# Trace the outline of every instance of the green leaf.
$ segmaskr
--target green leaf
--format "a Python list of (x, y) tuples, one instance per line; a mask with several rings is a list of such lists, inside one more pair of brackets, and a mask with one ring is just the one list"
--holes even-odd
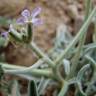
[(83, 76), (86, 71), (90, 66), (90, 64), (87, 64), (83, 66), (80, 70), (77, 75), (77, 79), (81, 81), (83, 78)]
[(39, 96), (37, 91), (37, 87), (35, 81), (33, 80), (31, 81), (29, 81), (28, 90), (28, 96)]
[(73, 38), (66, 25), (63, 24), (59, 25), (59, 27), (57, 29), (55, 42), (55, 46), (60, 48), (64, 48), (63, 47), (68, 45), (71, 41)]
[(42, 77), (40, 82), (38, 86), (38, 91), (39, 95), (41, 95), (45, 92), (46, 88), (48, 85), (48, 84), (52, 83), (50, 81), (52, 80), (48, 79), (47, 81), (44, 77)]

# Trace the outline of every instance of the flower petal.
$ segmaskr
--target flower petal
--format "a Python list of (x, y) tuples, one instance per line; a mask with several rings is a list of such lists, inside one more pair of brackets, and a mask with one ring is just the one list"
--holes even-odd
[(32, 17), (33, 18), (40, 14), (41, 10), (41, 7), (38, 7), (33, 10), (31, 15)]
[(30, 16), (30, 11), (28, 9), (24, 9), (26, 10), (22, 11), (21, 15), (25, 18), (29, 18)]
[(17, 19), (16, 22), (18, 24), (23, 25), (25, 23), (25, 19), (22, 17), (21, 17)]
[(35, 18), (33, 20), (32, 18), (32, 23), (36, 26), (43, 24), (43, 21), (41, 19)]
[(8, 36), (8, 33), (10, 32), (5, 32), (1, 33), (1, 36), (5, 38), (9, 37)]

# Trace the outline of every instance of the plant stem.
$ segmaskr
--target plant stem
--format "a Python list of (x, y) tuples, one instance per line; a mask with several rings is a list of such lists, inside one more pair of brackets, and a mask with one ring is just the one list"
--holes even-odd
[(68, 89), (68, 82), (64, 81), (62, 88), (59, 94), (57, 95), (60, 96), (65, 96)]
[(92, 19), (95, 15), (96, 11), (96, 8), (94, 8), (92, 12), (90, 14), (88, 18), (84, 24), (83, 25), (79, 32), (78, 32), (76, 36), (66, 49), (65, 49), (59, 57), (59, 58), (56, 59), (55, 62), (57, 65), (57, 66), (62, 63), (59, 63), (63, 60), (66, 55), (66, 53), (67, 55), (69, 51), (74, 45), (75, 47), (75, 45), (81, 37), (82, 35), (82, 34), (86, 33), (85, 29), (87, 29)]
[(4, 62), (1, 63), (0, 61), (0, 66), (1, 64), (2, 68), (11, 69), (23, 69), (28, 67), (14, 65), (12, 64), (2, 63)]
[(86, 6), (85, 11), (85, 15), (86, 13), (85, 17), (85, 21), (86, 21), (89, 15), (92, 10), (92, 4), (93, 6), (92, 1), (93, 0), (85, 0), (85, 8)]
[(89, 61), (92, 63), (94, 69), (96, 70), (96, 63), (93, 58), (88, 55), (83, 56)]
[(42, 76), (46, 77), (53, 78), (53, 75), (51, 70), (47, 69), (39, 69), (25, 70), (11, 70), (3, 69), (4, 71), (4, 73), (8, 74), (17, 75), (21, 74), (28, 75), (26, 74), (30, 75), (31, 74), (33, 76), (38, 77), (42, 77)]
[(44, 58), (44, 59), (46, 62), (47, 64), (48, 62), (49, 66), (53, 68), (55, 64), (54, 63), (51, 59), (40, 50), (36, 45), (36, 44), (32, 42), (29, 46), (30, 46), (31, 49), (35, 52), (38, 57), (39, 55), (39, 58)]
[(16, 74), (14, 75), (23, 74), (32, 74), (30, 75), (41, 77), (42, 76), (46, 77), (50, 77), (53, 78), (54, 77), (52, 73), (52, 70), (48, 69), (32, 69), (29, 67), (24, 67), (13, 65), (7, 64), (3, 63), (5, 64), (1, 63), (0, 64), (2, 67), (4, 71), (4, 73), (9, 74)]
[(90, 88), (96, 80), (96, 63), (93, 58), (92, 59), (89, 55), (85, 55), (85, 58), (89, 60), (93, 65), (94, 70), (93, 75), (91, 79), (90, 83), (89, 83), (85, 93), (88, 94), (88, 92)]
[[(72, 67), (71, 67), (70, 75), (67, 77), (70, 78), (73, 77), (76, 74), (76, 69), (78, 65), (78, 62), (80, 57), (80, 53), (81, 53), (83, 46), (85, 42), (86, 36), (87, 35), (87, 32), (86, 31), (87, 31), (87, 28), (84, 30), (85, 32), (82, 33), (79, 43), (78, 47), (77, 47), (77, 51), (74, 57), (72, 58)], [(86, 22), (87, 19), (87, 20), (90, 13), (91, 7), (92, 7), (92, 3), (91, 3), (91, 0), (86, 0), (85, 4), (86, 4), (86, 15), (85, 15), (85, 19), (84, 22)], [(86, 33), (85, 33), (86, 32)]]
[(36, 53), (41, 59), (42, 57), (44, 61), (45, 59), (46, 64), (47, 62), (51, 68), (52, 68), (55, 79), (56, 79), (60, 82), (64, 81), (61, 75), (60, 74), (59, 70), (56, 70), (55, 64), (56, 65), (53, 61), (40, 50), (36, 45), (32, 42), (30, 46), (32, 50), (36, 52)]

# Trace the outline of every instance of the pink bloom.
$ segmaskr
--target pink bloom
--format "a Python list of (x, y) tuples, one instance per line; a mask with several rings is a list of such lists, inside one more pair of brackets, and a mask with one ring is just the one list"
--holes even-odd
[(18, 20), (17, 18), (17, 23), (23, 25), (21, 24), (25, 24), (29, 22), (30, 22), (35, 25), (39, 25), (42, 24), (42, 20), (38, 18), (36, 18), (40, 13), (41, 12), (41, 8), (39, 7), (35, 8), (32, 12), (32, 13), (27, 9), (26, 9), (21, 13), (22, 17), (21, 16)]
[(1, 33), (1, 36), (5, 38), (7, 38), (9, 33), (9, 32), (14, 31), (13, 25), (11, 23), (9, 29), (9, 30)]
[(9, 31), (8, 33), (7, 31), (2, 33), (1, 32), (1, 36), (5, 38), (9, 37), (8, 36)]

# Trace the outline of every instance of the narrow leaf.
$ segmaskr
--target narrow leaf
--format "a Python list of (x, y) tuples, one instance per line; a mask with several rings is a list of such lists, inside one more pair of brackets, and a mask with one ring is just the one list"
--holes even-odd
[(28, 91), (28, 96), (38, 96), (37, 88), (36, 84), (34, 80), (30, 81), (29, 80)]

